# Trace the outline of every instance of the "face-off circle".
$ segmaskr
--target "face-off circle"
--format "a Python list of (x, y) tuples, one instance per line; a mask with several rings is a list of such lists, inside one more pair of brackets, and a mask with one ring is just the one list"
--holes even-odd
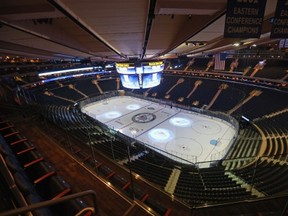
[[(179, 156), (183, 156), (183, 158), (187, 157), (192, 156), (192, 157), (194, 156), (198, 157), (202, 154), (203, 150), (201, 143), (194, 139), (184, 137), (180, 137), (175, 139), (175, 142), (168, 143), (165, 148), (166, 151), (172, 154), (175, 154)], [(189, 158), (185, 158), (187, 159)]]
[(221, 131), (221, 127), (218, 123), (205, 120), (201, 120), (203, 121), (198, 121), (194, 123), (193, 128), (197, 133), (208, 135), (216, 134), (220, 132)]
[(156, 115), (152, 113), (141, 113), (137, 114), (132, 117), (132, 121), (134, 122), (141, 123), (147, 123), (153, 121), (155, 118), (156, 120)]

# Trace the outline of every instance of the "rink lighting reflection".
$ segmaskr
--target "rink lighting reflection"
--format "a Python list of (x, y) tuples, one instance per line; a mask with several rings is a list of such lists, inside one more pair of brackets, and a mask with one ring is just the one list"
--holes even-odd
[(130, 104), (126, 106), (126, 109), (131, 110), (136, 110), (141, 108), (142, 107), (138, 104)]
[(175, 118), (171, 118), (169, 121), (169, 123), (175, 126), (182, 127), (189, 127), (191, 125), (191, 121), (185, 118), (177, 117), (173, 117)]
[(174, 138), (174, 134), (169, 130), (162, 128), (155, 128), (157, 129), (153, 129), (148, 132), (148, 135), (151, 140), (159, 142), (166, 142), (172, 140)]
[(103, 114), (103, 115), (105, 118), (112, 119), (120, 117), (122, 114), (120, 112), (116, 111), (110, 111)]

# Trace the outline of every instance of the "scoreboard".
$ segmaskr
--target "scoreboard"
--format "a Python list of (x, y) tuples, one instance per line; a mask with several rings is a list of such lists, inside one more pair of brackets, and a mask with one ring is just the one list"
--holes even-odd
[(120, 75), (121, 82), (124, 87), (132, 89), (149, 88), (155, 87), (156, 86), (160, 84), (163, 68), (164, 70), (164, 62), (162, 61), (155, 61), (151, 62), (132, 62), (120, 63), (116, 63), (116, 69), (117, 71)]

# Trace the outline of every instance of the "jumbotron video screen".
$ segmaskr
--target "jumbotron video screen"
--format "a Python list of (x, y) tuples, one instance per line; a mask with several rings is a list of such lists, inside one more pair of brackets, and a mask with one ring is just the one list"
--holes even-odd
[(150, 88), (154, 87), (160, 84), (161, 80), (162, 72), (164, 68), (164, 62), (162, 61), (155, 61), (153, 62), (144, 62), (130, 63), (132, 62), (126, 63), (116, 63), (116, 69), (117, 71), (120, 75), (121, 82), (123, 86), (123, 87), (131, 89)]

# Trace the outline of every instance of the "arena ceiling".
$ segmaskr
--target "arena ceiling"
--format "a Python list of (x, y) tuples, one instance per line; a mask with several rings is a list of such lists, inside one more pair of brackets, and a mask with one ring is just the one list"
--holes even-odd
[(0, 55), (14, 55), (52, 59), (89, 58), (94, 61), (120, 61), (133, 58), (146, 59), (172, 58), (188, 54), (193, 55), (201, 53), (214, 53), (227, 50), (240, 49), (242, 47), (234, 47), (233, 43), (241, 41), (244, 47), (254, 44), (264, 44), (274, 42), (270, 37), (271, 24), (269, 20), (273, 17), (278, 0), (267, 0), (261, 37), (242, 40), (237, 38), (223, 38), (227, 0), (101, 0), (1, 0), (0, 15)]

